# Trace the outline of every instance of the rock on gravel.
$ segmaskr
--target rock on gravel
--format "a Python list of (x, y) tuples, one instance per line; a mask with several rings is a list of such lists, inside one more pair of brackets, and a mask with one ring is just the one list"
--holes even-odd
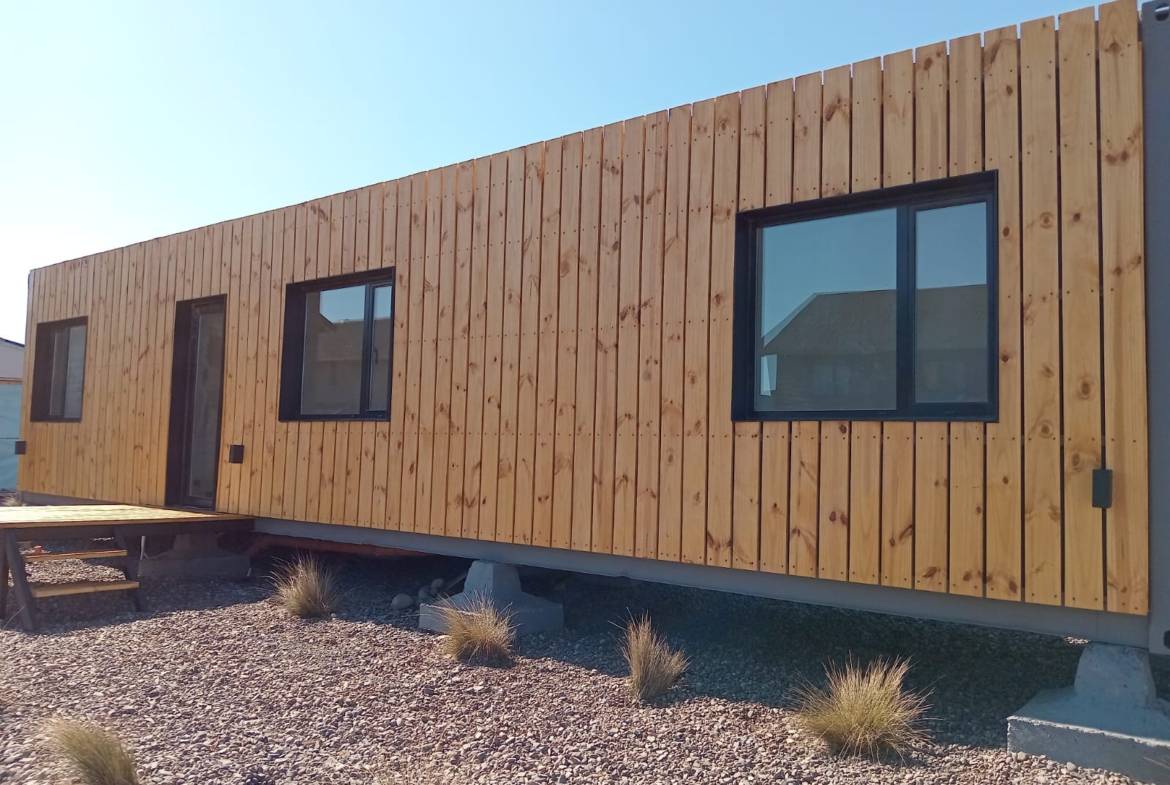
[[(38, 732), (45, 719), (58, 714), (96, 722), (120, 734), (137, 755), (146, 785), (440, 785), (459, 783), (572, 783), (821, 784), (1130, 783), (1125, 778), (1010, 754), (1004, 749), (1004, 718), (1038, 689), (1070, 682), (1079, 650), (1077, 642), (993, 632), (637, 583), (554, 581), (566, 606), (566, 630), (554, 636), (524, 638), (511, 668), (465, 666), (443, 657), (439, 637), (418, 631), (416, 617), (395, 607), (397, 599), (435, 574), (456, 574), (462, 563), (433, 559), (400, 562), (337, 560), (345, 603), (331, 620), (312, 622), (293, 619), (271, 600), (268, 581), (145, 584), (146, 614), (128, 612), (116, 601), (51, 605), (48, 629), (33, 637), (11, 627), (0, 632), (0, 784), (49, 785), (67, 781), (60, 765), (45, 753)], [(825, 658), (872, 657), (908, 654), (914, 662), (911, 687), (931, 691), (933, 746), (902, 762), (836, 758), (797, 727), (790, 709), (794, 687), (820, 676)], [(621, 621), (644, 611), (692, 660), (683, 684), (658, 705), (635, 706), (628, 696), (619, 644)], [(83, 569), (58, 562), (55, 571)]]

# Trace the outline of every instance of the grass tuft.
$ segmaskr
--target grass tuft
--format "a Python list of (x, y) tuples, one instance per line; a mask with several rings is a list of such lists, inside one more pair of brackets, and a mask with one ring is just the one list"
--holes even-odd
[(623, 647), (623, 653), (630, 669), (630, 691), (635, 698), (644, 702), (664, 694), (676, 684), (688, 666), (688, 660), (681, 652), (671, 649), (663, 637), (654, 630), (647, 615), (637, 619), (631, 619), (627, 625)]
[(302, 556), (281, 568), (275, 577), (276, 595), (281, 604), (293, 615), (302, 618), (312, 618), (328, 616), (339, 606), (340, 598), (333, 572), (322, 565), (315, 556)]
[(834, 753), (875, 757), (892, 753), (901, 757), (925, 741), (926, 736), (920, 725), (927, 707), (926, 697), (907, 690), (903, 684), (909, 669), (909, 660), (897, 659), (892, 661), (878, 660), (864, 667), (852, 662), (840, 667), (830, 665), (826, 669), (826, 685), (822, 688), (809, 685), (798, 691), (798, 718), (805, 729), (822, 739)]
[(480, 596), (472, 599), (465, 608), (459, 608), (448, 601), (439, 604), (439, 612), (444, 622), (446, 633), (443, 643), (444, 649), (453, 658), (466, 662), (505, 663), (511, 660), (514, 628), (511, 614), (496, 608), (487, 598)]
[(86, 785), (140, 785), (133, 758), (116, 736), (95, 726), (75, 721), (59, 719), (49, 723), (45, 730), (51, 746), (72, 768), (80, 781)]

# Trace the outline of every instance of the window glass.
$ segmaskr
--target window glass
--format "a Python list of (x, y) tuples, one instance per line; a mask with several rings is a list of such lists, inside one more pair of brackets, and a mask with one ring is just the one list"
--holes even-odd
[(370, 356), (370, 373), (368, 410), (373, 411), (387, 411), (389, 402), (389, 390), (392, 344), (392, 308), (393, 298), (391, 285), (375, 287), (373, 294), (372, 319), (372, 344)]
[(86, 333), (86, 325), (82, 323), (44, 325), (38, 348), (37, 378), (34, 382), (34, 393), (39, 402), (34, 406), (39, 413), (37, 419), (77, 419), (81, 417), (84, 382)]
[(301, 413), (307, 415), (357, 415), (361, 408), (361, 385), (365, 316), (365, 285), (306, 293), (301, 400)]
[(86, 339), (86, 324), (77, 324), (68, 329), (68, 344), (63, 399), (63, 416), (67, 418), (80, 418), (82, 406)]
[(897, 210), (885, 209), (768, 226), (761, 229), (756, 347), (756, 405), (759, 410), (806, 411), (893, 409), (897, 407)]
[(924, 403), (986, 402), (989, 391), (987, 222), (986, 203), (981, 202), (915, 211), (915, 314), (915, 400)]

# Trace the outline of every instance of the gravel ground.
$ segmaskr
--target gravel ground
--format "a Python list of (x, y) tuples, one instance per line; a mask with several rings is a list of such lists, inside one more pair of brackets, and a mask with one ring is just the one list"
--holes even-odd
[[(954, 783), (1130, 783), (1126, 778), (1011, 754), (1005, 750), (1005, 717), (1041, 688), (1070, 684), (1080, 647), (1073, 641), (988, 631), (645, 584), (538, 574), (528, 585), (565, 601), (567, 628), (559, 635), (526, 637), (511, 668), (464, 666), (443, 658), (437, 636), (418, 631), (416, 613), (391, 610), (393, 596), (465, 570), (465, 561), (428, 558), (402, 562), (349, 559), (335, 561), (345, 593), (345, 606), (332, 620), (296, 621), (271, 601), (268, 581), (143, 584), (147, 613), (131, 613), (124, 597), (58, 599), (48, 610), (52, 625), (33, 637), (11, 627), (0, 630), (0, 783), (56, 784), (70, 781), (37, 734), (46, 718), (60, 715), (97, 722), (121, 735), (135, 753), (146, 785), (443, 785), (459, 783)], [(931, 691), (931, 747), (902, 762), (833, 757), (796, 727), (790, 708), (794, 686), (819, 677), (825, 659), (910, 655), (912, 688)], [(635, 706), (628, 698), (619, 646), (621, 620), (644, 610), (693, 663), (682, 685), (657, 706)], [(38, 579), (66, 579), (95, 568), (62, 562), (37, 566)], [(1160, 686), (1170, 685), (1166, 663), (1157, 663)]]

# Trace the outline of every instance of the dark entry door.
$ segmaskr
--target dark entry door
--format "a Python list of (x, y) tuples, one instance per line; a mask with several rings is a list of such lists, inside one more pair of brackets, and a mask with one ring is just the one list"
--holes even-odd
[(167, 486), (168, 504), (214, 509), (218, 464), (222, 400), (225, 320), (225, 301), (223, 296), (209, 299), (181, 302), (177, 305), (172, 382), (172, 398), (169, 440)]

